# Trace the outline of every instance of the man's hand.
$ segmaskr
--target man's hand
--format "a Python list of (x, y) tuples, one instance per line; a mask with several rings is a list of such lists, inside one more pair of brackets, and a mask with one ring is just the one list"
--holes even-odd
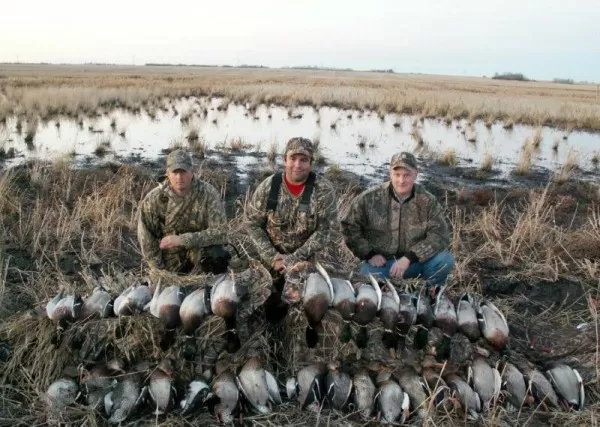
[(386, 258), (379, 254), (377, 254), (370, 258), (368, 261), (369, 264), (374, 267), (383, 267), (387, 262)]
[(284, 261), (281, 255), (277, 255), (274, 260), (273, 263), (273, 269), (279, 273), (283, 274), (282, 273), (286, 270), (285, 269)]
[(390, 270), (390, 276), (396, 278), (402, 278), (405, 272), (408, 268), (410, 264), (410, 260), (406, 257), (401, 257), (403, 258), (398, 259), (392, 266)]
[(183, 239), (181, 236), (175, 235), (170, 235), (162, 238), (160, 242), (159, 246), (161, 250), (170, 249), (179, 247), (183, 245)]

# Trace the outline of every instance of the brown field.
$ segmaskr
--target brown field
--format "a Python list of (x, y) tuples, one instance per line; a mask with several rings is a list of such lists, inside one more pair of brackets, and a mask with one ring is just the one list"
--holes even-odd
[(119, 66), (0, 65), (0, 121), (11, 115), (30, 117), (40, 116), (47, 120), (60, 115), (75, 117), (95, 114), (99, 111), (120, 107), (133, 110), (158, 108), (161, 97), (177, 97), (191, 95), (208, 95), (225, 97), (227, 102), (244, 102), (254, 108), (261, 103), (285, 105), (292, 110), (298, 105), (333, 106), (344, 109), (373, 110), (382, 115), (390, 113), (404, 113), (428, 117), (480, 119), (490, 125), (495, 121), (501, 121), (511, 125), (517, 123), (573, 129), (600, 130), (600, 100), (597, 84), (562, 84), (547, 82), (528, 82), (493, 80), (485, 78), (358, 72), (193, 67)]

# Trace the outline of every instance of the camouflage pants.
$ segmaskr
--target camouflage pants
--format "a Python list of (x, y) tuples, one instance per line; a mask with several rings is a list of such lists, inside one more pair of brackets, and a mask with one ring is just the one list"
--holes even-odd
[(203, 248), (195, 249), (185, 249), (167, 250), (163, 251), (163, 260), (165, 269), (174, 273), (187, 274), (208, 273), (219, 274), (225, 272), (231, 255), (220, 244)]

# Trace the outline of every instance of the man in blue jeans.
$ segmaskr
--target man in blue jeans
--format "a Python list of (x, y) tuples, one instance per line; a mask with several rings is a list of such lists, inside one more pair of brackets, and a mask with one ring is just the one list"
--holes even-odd
[(342, 229), (347, 245), (354, 254), (363, 261), (360, 272), (364, 274), (370, 273), (393, 279), (410, 278), (422, 276), (431, 287), (438, 287), (444, 284), (454, 264), (453, 256), (448, 251), (450, 240), (449, 229), (441, 206), (433, 195), (425, 190), (421, 185), (415, 183), (418, 172), (417, 160), (412, 153), (402, 152), (392, 156), (390, 164), (390, 181), (366, 190), (355, 198), (341, 221)]

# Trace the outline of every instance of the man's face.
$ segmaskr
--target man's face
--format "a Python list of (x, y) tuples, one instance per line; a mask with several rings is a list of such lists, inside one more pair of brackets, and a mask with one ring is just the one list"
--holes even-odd
[(409, 195), (412, 191), (417, 175), (417, 171), (412, 171), (401, 167), (390, 170), (390, 178), (393, 188), (397, 194), (401, 196), (405, 196)]
[(177, 169), (171, 172), (167, 172), (167, 177), (172, 188), (176, 194), (181, 195), (186, 194), (190, 190), (193, 177), (193, 173), (186, 171), (182, 169)]
[(291, 155), (286, 155), (285, 160), (284, 169), (286, 178), (291, 182), (295, 184), (300, 184), (306, 181), (308, 177), (311, 170), (311, 158), (303, 154), (293, 154)]

